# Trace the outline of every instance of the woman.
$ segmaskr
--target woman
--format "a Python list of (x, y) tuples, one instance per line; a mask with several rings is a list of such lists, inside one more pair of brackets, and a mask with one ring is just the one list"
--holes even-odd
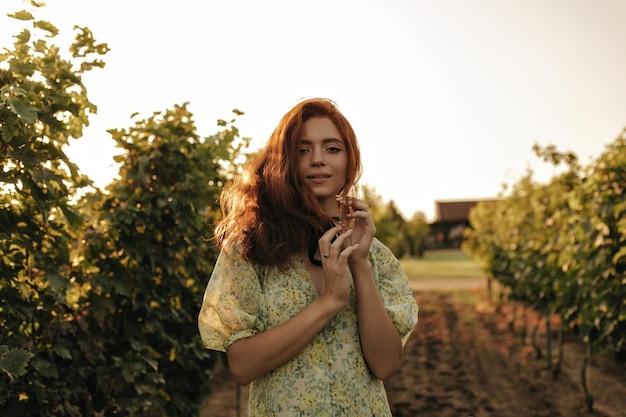
[(215, 229), (216, 242), (221, 252), (207, 286), (199, 318), (199, 331), (206, 348), (226, 352), (231, 374), (238, 384), (249, 385), (249, 416), (391, 416), (383, 382), (398, 368), (403, 346), (417, 322), (417, 307), (406, 277), (397, 259), (375, 236), (375, 226), (365, 201), (351, 196), (361, 172), (360, 152), (353, 128), (331, 100), (310, 98), (299, 103), (282, 118), (265, 147), (240, 176), (225, 188), (220, 200), (224, 216)]

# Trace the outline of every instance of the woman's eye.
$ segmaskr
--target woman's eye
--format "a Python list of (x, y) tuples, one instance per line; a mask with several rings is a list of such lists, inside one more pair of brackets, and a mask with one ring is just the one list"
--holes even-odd
[(308, 148), (300, 148), (299, 151), (300, 154), (305, 154), (309, 152), (311, 150)]
[(342, 150), (338, 147), (333, 146), (329, 147), (327, 149), (328, 152), (335, 153), (339, 152)]

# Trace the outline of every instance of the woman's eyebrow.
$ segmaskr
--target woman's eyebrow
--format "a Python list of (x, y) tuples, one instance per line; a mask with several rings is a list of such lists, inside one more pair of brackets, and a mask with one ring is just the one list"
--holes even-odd
[[(333, 137), (329, 137), (322, 140), (322, 142), (323, 144), (334, 143), (344, 144), (344, 141), (342, 139)], [(312, 141), (308, 139), (302, 139), (301, 138), (300, 143), (305, 144), (312, 144)]]

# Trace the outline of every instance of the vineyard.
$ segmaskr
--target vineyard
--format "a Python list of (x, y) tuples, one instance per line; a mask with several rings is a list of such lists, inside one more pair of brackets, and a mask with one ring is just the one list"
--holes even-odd
[[(560, 334), (560, 341), (566, 333), (581, 338), (587, 347), (582, 366), (581, 385), (585, 394), (587, 409), (593, 409), (594, 400), (587, 369), (595, 353), (608, 354), (621, 361), (626, 357), (626, 193), (626, 130), (589, 166), (581, 167), (574, 154), (557, 152), (553, 147), (535, 148), (537, 155), (554, 164), (564, 166), (564, 171), (545, 185), (534, 182), (530, 173), (512, 186), (508, 193), (495, 203), (480, 202), (470, 214), (471, 229), (466, 235), (465, 250), (476, 258), (497, 290), (497, 297), (540, 312), (548, 331)], [(552, 347), (547, 345), (548, 365), (552, 365)], [(558, 319), (558, 325), (551, 320), (555, 315)], [(561, 359), (562, 351), (558, 350), (557, 358)]]
[[(101, 191), (66, 154), (66, 147), (79, 138), (98, 107), (89, 100), (84, 80), (91, 71), (103, 70), (108, 44), (98, 41), (88, 27), (75, 27), (75, 38), (64, 55), (54, 42), (59, 30), (51, 23), (36, 19), (30, 12), (21, 11), (7, 16), (25, 24), (0, 54), (0, 374), (0, 416), (196, 416), (205, 397), (220, 358), (202, 347), (196, 324), (201, 297), (218, 253), (211, 241), (211, 225), (221, 216), (217, 201), (223, 186), (238, 170), (249, 140), (241, 137), (233, 119), (217, 121), (217, 133), (201, 136), (186, 102), (144, 117), (132, 114), (132, 126), (107, 130), (118, 151), (119, 174)], [(553, 370), (563, 363), (563, 340), (571, 336), (584, 341), (581, 384), (589, 410), (595, 405), (587, 370), (597, 356), (623, 359), (626, 354), (626, 160), (626, 131), (591, 166), (581, 167), (573, 154), (562, 154), (550, 147), (536, 152), (566, 170), (547, 184), (534, 183), (530, 174), (515, 185), (495, 204), (479, 204), (471, 215), (472, 230), (468, 234), (465, 248), (479, 263), (490, 282), (495, 303), (520, 318), (532, 311), (541, 313), (528, 327), (530, 333), (561, 335), (540, 339), (555, 346), (536, 346)], [(415, 351), (395, 382), (397, 416), (432, 407), (435, 414), (448, 404), (446, 387), (407, 406), (403, 395), (423, 392), (421, 386), (406, 386), (417, 380), (401, 375), (416, 372), (427, 383), (434, 363), (418, 361), (444, 352), (440, 345), (456, 340), (473, 341), (476, 356), (468, 357), (464, 376), (472, 374), (477, 357), (483, 359), (480, 341), (490, 340), (489, 326), (465, 327), (466, 309), (451, 313), (458, 303), (421, 296), (420, 324), (408, 348)], [(381, 239), (400, 257), (422, 253), (427, 226), (420, 215), (407, 222), (393, 206), (370, 204)], [(458, 402), (482, 400), (474, 406), (499, 410), (474, 379), (474, 392), (456, 387), (469, 395)], [(456, 382), (458, 375), (441, 368), (440, 377), (432, 385)], [(446, 278), (449, 285), (455, 287), (467, 267)], [(501, 381), (509, 381), (518, 369), (502, 369)], [(450, 347), (450, 352), (462, 352), (467, 343)], [(458, 338), (445, 329), (462, 330)], [(419, 352), (425, 342), (433, 349)], [(439, 272), (453, 272), (441, 265)], [(233, 118), (243, 115), (235, 108)], [(445, 358), (460, 359), (459, 353)]]

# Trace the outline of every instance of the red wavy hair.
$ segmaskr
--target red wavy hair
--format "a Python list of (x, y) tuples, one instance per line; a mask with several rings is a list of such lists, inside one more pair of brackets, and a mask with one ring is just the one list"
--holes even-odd
[(264, 265), (280, 265), (285, 263), (292, 254), (299, 253), (307, 246), (308, 233), (324, 231), (332, 220), (322, 209), (314, 195), (298, 181), (299, 142), (305, 121), (315, 117), (325, 117), (333, 122), (345, 142), (348, 158), (345, 183), (340, 193), (345, 196), (356, 187), (362, 171), (360, 151), (355, 133), (352, 127), (333, 101), (319, 98), (302, 100), (283, 116), (265, 146), (254, 159), (245, 165), (243, 172), (224, 188), (220, 200), (223, 218), (215, 227), (215, 241), (220, 249), (231, 243), (240, 244), (243, 258)]

